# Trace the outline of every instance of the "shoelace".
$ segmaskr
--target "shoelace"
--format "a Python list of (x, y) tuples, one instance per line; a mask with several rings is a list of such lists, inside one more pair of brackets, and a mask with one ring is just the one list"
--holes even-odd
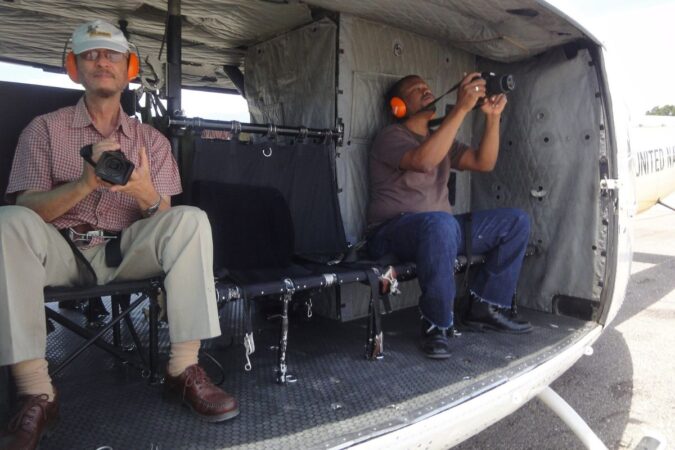
[(19, 427), (28, 432), (34, 431), (37, 422), (34, 420), (38, 413), (39, 409), (45, 417), (47, 416), (46, 407), (46, 402), (48, 402), (49, 398), (47, 394), (40, 394), (29, 398), (22, 407), (9, 424), (7, 429), (11, 432), (18, 431)]
[(186, 391), (188, 387), (209, 383), (210, 381), (203, 368), (197, 365), (193, 365), (186, 369), (186, 378), (183, 390), (183, 396), (185, 396)]

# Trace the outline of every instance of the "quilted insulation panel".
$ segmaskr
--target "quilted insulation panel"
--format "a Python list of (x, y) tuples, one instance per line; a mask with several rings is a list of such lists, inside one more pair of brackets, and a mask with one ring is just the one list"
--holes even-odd
[(324, 19), (251, 47), (247, 50), (245, 86), (250, 112), (254, 123), (270, 123), (313, 128), (333, 128), (335, 124), (335, 45), (338, 26), (328, 19)]
[[(531, 242), (541, 250), (537, 256), (526, 259), (519, 285), (520, 303), (550, 312), (552, 296), (559, 295), (598, 300), (601, 290), (601, 280), (605, 270), (606, 230), (601, 224), (599, 177), (599, 161), (605, 152), (604, 117), (595, 70), (588, 52), (584, 50), (570, 60), (560, 48), (526, 62), (510, 65), (485, 65), (485, 68), (514, 75), (518, 87), (509, 96), (509, 102), (503, 117), (500, 155), (494, 172), (474, 175), (472, 179), (472, 206), (476, 209), (503, 207), (518, 207), (528, 211), (532, 220)], [(481, 127), (480, 120), (475, 121), (474, 132)]]
[[(461, 78), (464, 72), (473, 70), (475, 62), (474, 56), (423, 36), (345, 14), (341, 14), (340, 21), (338, 64), (338, 84), (337, 111), (345, 126), (345, 145), (340, 149), (337, 164), (340, 205), (348, 241), (357, 242), (363, 235), (366, 225), (365, 219), (368, 197), (368, 154), (370, 146), (378, 131), (388, 124), (391, 117), (386, 108), (385, 93), (394, 82), (404, 76), (414, 73), (425, 78), (434, 92), (439, 94), (447, 90)], [(459, 178), (456, 211), (463, 212), (469, 208), (468, 174), (461, 174)], [(471, 120), (467, 118), (466, 125), (460, 130), (459, 139), (469, 144), (472, 140), (470, 124)], [(444, 111), (447, 104), (454, 104), (454, 93), (438, 103), (438, 111)]]

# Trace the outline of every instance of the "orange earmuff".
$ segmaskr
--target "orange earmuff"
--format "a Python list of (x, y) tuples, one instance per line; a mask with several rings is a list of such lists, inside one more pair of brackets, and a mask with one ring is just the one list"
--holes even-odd
[(75, 54), (72, 51), (67, 53), (64, 62), (64, 68), (70, 79), (75, 83), (79, 83), (79, 75), (78, 77), (76, 58)]
[(399, 97), (391, 97), (390, 104), (392, 115), (398, 119), (404, 118), (407, 113), (407, 107), (403, 99)]
[(128, 61), (128, 71), (127, 75), (128, 77), (128, 81), (132, 81), (139, 75), (140, 69), (140, 61), (138, 56), (135, 52), (131, 52)]
[[(64, 61), (64, 67), (70, 79), (75, 83), (79, 83), (79, 78), (77, 68), (76, 56), (72, 51), (68, 52)], [(138, 55), (133, 52), (129, 54), (128, 63), (128, 71), (127, 73), (128, 81), (131, 81), (138, 76), (140, 69), (140, 63)]]

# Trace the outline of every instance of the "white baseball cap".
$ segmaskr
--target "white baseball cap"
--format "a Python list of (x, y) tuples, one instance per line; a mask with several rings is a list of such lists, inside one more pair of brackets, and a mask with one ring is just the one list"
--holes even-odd
[(81, 25), (76, 28), (72, 35), (72, 50), (74, 54), (79, 54), (89, 50), (100, 48), (107, 49), (124, 53), (129, 52), (129, 44), (122, 31), (110, 23), (100, 20), (95, 20)]

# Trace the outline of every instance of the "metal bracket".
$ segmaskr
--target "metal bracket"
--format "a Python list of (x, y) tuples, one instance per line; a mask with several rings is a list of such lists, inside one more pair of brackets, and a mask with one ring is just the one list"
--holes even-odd
[(399, 287), (399, 283), (396, 277), (396, 274), (393, 266), (389, 266), (385, 272), (381, 274), (379, 278), (382, 283), (389, 289), (389, 293), (393, 295), (397, 295), (401, 294)]
[(313, 317), (313, 303), (311, 297), (307, 300), (307, 312), (306, 316), (309, 320), (310, 319)]
[(149, 81), (146, 75), (140, 77), (142, 87), (147, 91), (161, 91), (165, 86), (166, 75), (165, 64), (156, 57), (152, 55), (147, 55), (145, 58), (145, 63), (150, 69), (154, 77), (157, 81), (153, 83)]
[(247, 372), (252, 370), (252, 364), (249, 356), (255, 352), (255, 345), (253, 335), (253, 333), (247, 333), (244, 337), (245, 356), (246, 360), (245, 369)]
[(234, 136), (238, 136), (241, 132), (242, 130), (242, 126), (240, 122), (236, 121), (232, 121), (231, 124), (231, 132)]
[(344, 140), (344, 124), (342, 120), (342, 118), (338, 118), (336, 129), (336, 146), (340, 148), (343, 144)]
[(277, 127), (275, 124), (269, 123), (268, 126), (267, 136), (270, 138), (275, 138), (277, 135)]

